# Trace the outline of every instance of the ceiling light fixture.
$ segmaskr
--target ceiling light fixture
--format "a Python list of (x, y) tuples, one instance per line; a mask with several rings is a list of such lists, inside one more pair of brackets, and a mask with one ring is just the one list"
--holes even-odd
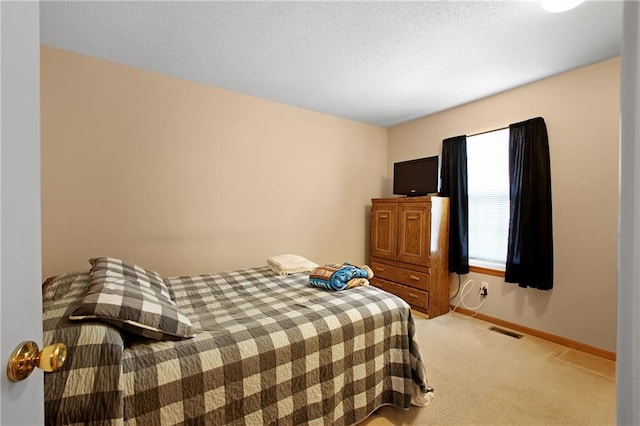
[(576, 7), (585, 1), (583, 0), (542, 0), (541, 2), (542, 8), (548, 12), (557, 13), (567, 11)]

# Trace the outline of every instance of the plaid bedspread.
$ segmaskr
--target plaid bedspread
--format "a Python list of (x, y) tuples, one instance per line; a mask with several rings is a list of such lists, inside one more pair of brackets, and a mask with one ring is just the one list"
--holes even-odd
[(166, 279), (176, 303), (191, 320), (197, 332), (194, 338), (181, 341), (161, 342), (132, 337), (111, 326), (96, 322), (70, 322), (68, 317), (81, 298), (88, 281), (88, 271), (61, 275), (43, 283), (44, 345), (62, 341), (68, 348), (67, 362), (58, 372), (45, 374), (45, 408), (47, 424), (116, 424), (149, 425), (172, 424), (214, 425), (233, 424), (325, 424), (350, 425), (359, 422), (380, 406), (388, 404), (407, 409), (415, 395), (424, 397), (429, 389), (420, 350), (414, 338), (413, 319), (408, 305), (400, 299), (371, 286), (336, 292), (309, 286), (308, 275), (279, 276), (264, 268), (202, 276), (179, 277)]

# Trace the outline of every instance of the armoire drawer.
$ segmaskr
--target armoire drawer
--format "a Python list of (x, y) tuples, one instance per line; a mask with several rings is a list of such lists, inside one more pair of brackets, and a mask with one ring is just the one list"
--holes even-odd
[(374, 277), (378, 277), (384, 279), (428, 291), (430, 288), (430, 275), (426, 273), (418, 272), (389, 265), (376, 262), (371, 262), (371, 267), (374, 273)]
[(371, 284), (383, 290), (393, 294), (401, 298), (411, 305), (425, 311), (428, 311), (428, 292), (409, 287), (382, 279), (375, 277), (371, 279)]

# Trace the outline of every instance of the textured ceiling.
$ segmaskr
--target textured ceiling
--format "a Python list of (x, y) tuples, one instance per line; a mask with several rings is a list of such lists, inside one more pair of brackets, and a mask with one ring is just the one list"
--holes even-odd
[(41, 42), (46, 45), (325, 113), (387, 127), (459, 105), (562, 72), (617, 56), (621, 52), (622, 1), (588, 1), (571, 11), (560, 14), (546, 13), (536, 1), (325, 2), (182, 2), (42, 1), (41, 6)]

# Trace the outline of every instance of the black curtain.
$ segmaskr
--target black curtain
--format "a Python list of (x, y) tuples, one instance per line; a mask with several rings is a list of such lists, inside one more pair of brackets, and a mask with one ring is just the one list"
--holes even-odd
[(441, 177), (441, 195), (450, 199), (449, 265), (449, 271), (464, 274), (469, 273), (468, 241), (468, 191), (466, 135), (443, 139)]
[(552, 212), (550, 163), (548, 137), (545, 122), (540, 116), (526, 121), (510, 125), (509, 148), (510, 198), (510, 218), (507, 257), (505, 275), (505, 282), (518, 283), (520, 287), (530, 287), (547, 290), (553, 288), (553, 259)]

